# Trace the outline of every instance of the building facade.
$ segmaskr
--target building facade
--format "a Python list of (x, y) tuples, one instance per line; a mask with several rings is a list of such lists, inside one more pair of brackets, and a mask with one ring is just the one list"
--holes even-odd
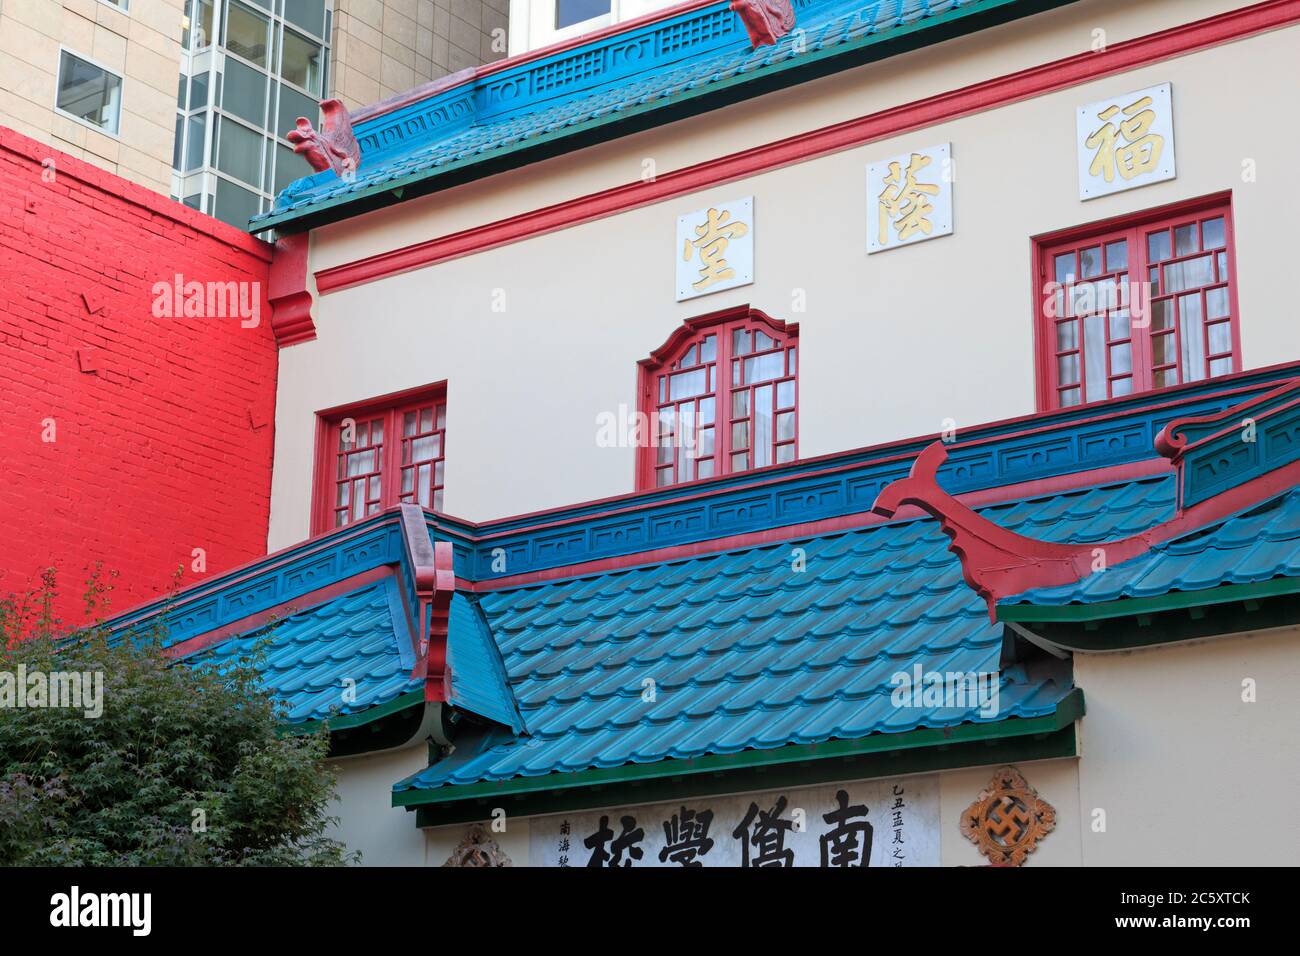
[[(420, 865), (1095, 865), (1293, 862), (1300, 829), (1272, 809), (1300, 780), (1287, 734), (1298, 713), (1287, 689), (1299, 675), (1300, 343), (1286, 305), (1295, 127), (1277, 120), (1300, 80), (1276, 69), (1300, 40), (1300, 2), (905, 0), (717, 1), (676, 6), (585, 32), (354, 113), (350, 130), (321, 128), (321, 169), (286, 186), (250, 229), (278, 235), (270, 304), (280, 346), (267, 557), (110, 623), (123, 634), (168, 615), (175, 655), (217, 661), (264, 637), (280, 649), (265, 676), (300, 728), (328, 725), (340, 774), (339, 834), (369, 862)], [(1204, 828), (1205, 803), (1234, 807), (1233, 840)]]
[(350, 108), (380, 101), (435, 79), (506, 55), (506, 0), (338, 0), (91, 0), (6, 0), (0, 12), (0, 123), (239, 227), (270, 206), (273, 196), (308, 169), (284, 137), (300, 115), (319, 125), (319, 102), (334, 97)]

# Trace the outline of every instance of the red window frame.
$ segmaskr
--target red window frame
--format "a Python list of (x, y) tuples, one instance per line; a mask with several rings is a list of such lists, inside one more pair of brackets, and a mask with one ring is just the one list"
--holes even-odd
[[(1234, 229), (1230, 193), (1220, 193), (1034, 238), (1033, 264), (1037, 403), (1039, 410), (1059, 409), (1231, 374), (1241, 368)], [(1118, 294), (1093, 294), (1089, 309), (1087, 296), (1114, 281)], [(1139, 286), (1145, 284), (1144, 303), (1138, 303)]]
[[(442, 511), (445, 482), (446, 440), (446, 384), (439, 383), (318, 412), (312, 515), (312, 534), (334, 531), (400, 503), (415, 501), (428, 510)], [(348, 420), (353, 424), (350, 443), (343, 431)]]
[[(637, 453), (636, 486), (639, 491), (793, 462), (798, 459), (798, 324), (779, 321), (747, 305), (688, 319), (664, 344), (638, 363), (639, 412), (646, 424)], [(694, 446), (675, 438), (689, 428)], [(757, 440), (760, 426), (768, 431), (761, 442)], [(769, 415), (759, 417), (764, 403)]]

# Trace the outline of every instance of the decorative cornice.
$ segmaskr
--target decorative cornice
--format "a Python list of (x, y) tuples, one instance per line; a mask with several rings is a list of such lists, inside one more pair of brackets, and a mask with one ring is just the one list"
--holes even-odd
[(1300, 379), (1292, 379), (1253, 400), (1216, 413), (1180, 418), (1168, 424), (1156, 438), (1156, 449), (1176, 464), (1179, 476), (1179, 506), (1188, 508), (1256, 475), (1285, 465), (1300, 458)]

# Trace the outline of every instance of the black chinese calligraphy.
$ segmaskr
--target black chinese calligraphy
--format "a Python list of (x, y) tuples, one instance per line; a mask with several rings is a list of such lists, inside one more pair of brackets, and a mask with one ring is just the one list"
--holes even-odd
[(873, 836), (873, 827), (866, 819), (869, 810), (865, 804), (850, 805), (847, 792), (841, 788), (836, 795), (837, 807), (823, 815), (823, 820), (832, 828), (820, 836), (821, 867), (869, 867)]
[(793, 867), (794, 851), (785, 847), (785, 836), (793, 829), (793, 821), (780, 818), (787, 805), (787, 797), (780, 796), (770, 811), (761, 810), (756, 803), (751, 802), (745, 816), (732, 833), (733, 837), (741, 841), (742, 867)]

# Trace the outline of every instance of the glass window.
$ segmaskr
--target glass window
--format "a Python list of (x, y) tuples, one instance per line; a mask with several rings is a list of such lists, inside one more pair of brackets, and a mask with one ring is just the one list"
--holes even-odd
[(287, 81), (307, 90), (314, 96), (319, 96), (321, 91), (322, 47), (318, 44), (287, 29), (283, 31), (281, 76)]
[(611, 0), (556, 0), (556, 18), (555, 27), (559, 29), (610, 13), (611, 7)]
[(281, 136), (294, 128), (297, 117), (306, 117), (314, 127), (319, 128), (319, 109), (317, 101), (279, 83), (279, 101), (276, 126), (273, 131)]
[(266, 75), (235, 60), (227, 59), (221, 99), (222, 108), (260, 127), (265, 125), (266, 117), (267, 79)]
[(182, 43), (184, 47), (197, 50), (209, 46), (214, 38), (213, 26), (214, 12), (214, 0), (191, 0), (189, 15), (183, 19), (183, 34)]
[(278, 194), (294, 181), (311, 174), (312, 170), (305, 161), (290, 148), (277, 142), (275, 153), (274, 193)]
[(121, 105), (121, 78), (64, 50), (61, 55), (56, 105), (58, 109), (115, 135), (118, 131)]
[(204, 150), (204, 139), (206, 126), (207, 112), (191, 115), (187, 120), (187, 137), (184, 161), (182, 172), (188, 172), (199, 168), (206, 164), (206, 156)]
[[(1041, 394), (1047, 408), (1065, 407), (1226, 374), (1236, 369), (1234, 295), (1228, 268), (1230, 210), (1224, 205), (1208, 204), (1200, 210), (1172, 216), (1146, 216), (1117, 225), (1104, 235), (1093, 234), (1084, 242), (1068, 240), (1040, 249), (1043, 272), (1039, 342)], [(1104, 259), (1097, 251), (1104, 245)]]
[(227, 180), (218, 178), (213, 213), (216, 218), (242, 229), (246, 229), (250, 218), (260, 211), (260, 198), (254, 193)]
[(414, 402), (410, 397), (388, 405), (380, 403), (329, 413), (324, 419), (325, 447), (317, 450), (321, 461), (315, 493), (314, 523), (316, 532), (342, 527), (397, 504), (414, 503), (426, 509), (442, 511), (445, 479), (446, 403), (440, 390), (432, 390)]
[(256, 188), (261, 184), (262, 143), (264, 136), (226, 117), (220, 117), (218, 122), (217, 157), (216, 165), (218, 169)]
[(742, 309), (723, 319), (708, 323), (675, 345), (671, 354), (658, 362), (643, 366), (643, 394), (650, 403), (641, 409), (654, 428), (639, 452), (638, 487), (659, 487), (793, 461), (797, 458), (796, 331), (753, 310)]
[(283, 15), (287, 21), (304, 29), (314, 36), (323, 37), (323, 22), (325, 7), (323, 0), (284, 0)]
[(227, 14), (225, 39), (224, 44), (227, 50), (259, 66), (266, 67), (268, 63), (269, 33), (269, 21), (265, 16), (242, 4), (235, 0), (231, 0)]

